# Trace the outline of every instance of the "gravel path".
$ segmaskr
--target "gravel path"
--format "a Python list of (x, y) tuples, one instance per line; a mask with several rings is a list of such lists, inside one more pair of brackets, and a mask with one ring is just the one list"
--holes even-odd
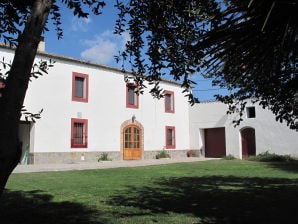
[(60, 171), (79, 170), (102, 169), (114, 168), (123, 167), (130, 167), (145, 166), (165, 164), (174, 163), (182, 163), (209, 160), (211, 158), (195, 157), (191, 157), (189, 158), (185, 158), (163, 159), (138, 160), (125, 161), (125, 160), (117, 161), (113, 161), (91, 162), (83, 162), (68, 164), (47, 164), (25, 165), (18, 165), (12, 173), (24, 173), (39, 172)]

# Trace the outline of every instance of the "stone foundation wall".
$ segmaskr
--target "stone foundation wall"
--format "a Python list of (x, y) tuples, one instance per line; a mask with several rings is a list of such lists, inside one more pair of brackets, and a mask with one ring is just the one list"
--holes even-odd
[[(183, 158), (191, 156), (196, 157), (200, 157), (202, 156), (199, 150), (165, 150), (170, 156), (170, 158)], [(154, 151), (144, 151), (144, 159), (155, 159), (157, 154), (160, 152), (161, 152), (161, 150), (158, 150)]]
[[(92, 162), (97, 162), (99, 157), (103, 153), (107, 153), (109, 158), (114, 161), (119, 161), (123, 159), (121, 153), (116, 151), (98, 151), (96, 152), (60, 152), (38, 153), (31, 153), (29, 159), (29, 164), (50, 164), (67, 163)], [(169, 154), (171, 158), (184, 158), (189, 156), (188, 152), (192, 152), (190, 156), (200, 157), (202, 156), (199, 150), (166, 150)], [(143, 159), (156, 159), (156, 155), (162, 150), (157, 150), (155, 151), (144, 151), (143, 155)]]

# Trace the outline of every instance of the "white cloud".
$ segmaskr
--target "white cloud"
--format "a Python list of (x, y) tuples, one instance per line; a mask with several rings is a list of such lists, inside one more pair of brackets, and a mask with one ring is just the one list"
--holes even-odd
[(81, 53), (81, 57), (89, 61), (91, 61), (102, 64), (105, 64), (112, 60), (113, 56), (115, 55), (117, 51), (117, 47), (116, 44), (108, 40), (103, 40), (105, 39), (98, 38), (96, 42), (96, 44), (92, 45), (92, 46)]
[(82, 52), (81, 53), (81, 57), (86, 60), (94, 62), (101, 64), (107, 64), (111, 62), (117, 54), (119, 50), (123, 50), (126, 42), (129, 40), (129, 35), (130, 34), (126, 33), (122, 36), (115, 35), (111, 30), (106, 30), (92, 39), (90, 40), (85, 40), (84, 39), (83, 44), (87, 46), (87, 49)]
[(71, 23), (71, 30), (76, 32), (78, 31), (83, 32), (87, 32), (88, 30), (88, 23), (89, 25), (92, 21), (90, 17), (88, 18), (81, 18), (73, 17)]

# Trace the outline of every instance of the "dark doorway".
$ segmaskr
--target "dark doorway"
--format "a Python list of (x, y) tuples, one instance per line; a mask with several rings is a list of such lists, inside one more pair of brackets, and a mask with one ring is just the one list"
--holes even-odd
[(253, 128), (245, 128), (240, 131), (241, 135), (242, 153), (242, 158), (244, 159), (250, 157), (248, 156), (252, 156), (256, 155), (256, 151), (255, 136), (255, 129)]

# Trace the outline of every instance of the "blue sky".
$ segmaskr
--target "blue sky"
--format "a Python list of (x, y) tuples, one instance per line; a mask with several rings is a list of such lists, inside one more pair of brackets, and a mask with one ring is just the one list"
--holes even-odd
[[(89, 19), (79, 19), (73, 16), (70, 10), (62, 9), (62, 18), (63, 38), (58, 41), (56, 33), (49, 25), (50, 31), (45, 34), (46, 50), (47, 52), (74, 58), (88, 61), (114, 67), (119, 67), (115, 62), (114, 57), (119, 50), (123, 49), (125, 42), (129, 39), (129, 35), (125, 34), (122, 36), (117, 36), (113, 34), (114, 25), (117, 18), (117, 12), (113, 5), (115, 1), (111, 0), (112, 1), (107, 1), (102, 14), (98, 16), (91, 15)], [(193, 80), (198, 83), (193, 90), (194, 95), (201, 101), (214, 100), (213, 94), (223, 93), (224, 90), (220, 90), (219, 87), (213, 87), (211, 84), (211, 80), (206, 79), (196, 74)]]

